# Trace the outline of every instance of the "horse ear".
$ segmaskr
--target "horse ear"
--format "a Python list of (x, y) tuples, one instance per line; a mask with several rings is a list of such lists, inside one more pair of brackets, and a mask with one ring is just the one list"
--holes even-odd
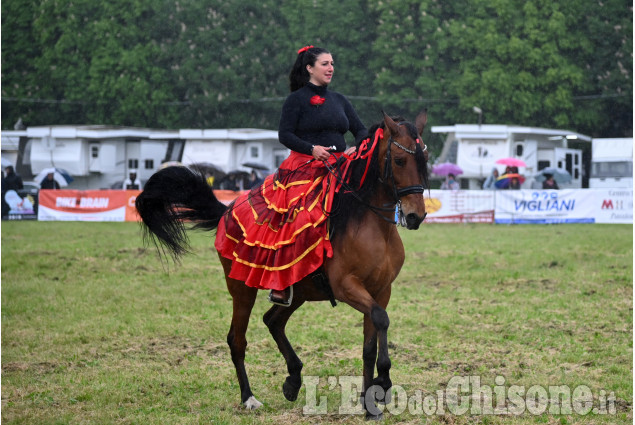
[(384, 122), (386, 126), (386, 127), (391, 133), (392, 134), (398, 134), (399, 130), (398, 131), (398, 126), (382, 109), (382, 111), (384, 118)]
[(425, 126), (427, 122), (427, 109), (424, 109), (423, 111), (419, 113), (415, 120), (415, 125), (417, 129), (419, 135), (422, 135)]

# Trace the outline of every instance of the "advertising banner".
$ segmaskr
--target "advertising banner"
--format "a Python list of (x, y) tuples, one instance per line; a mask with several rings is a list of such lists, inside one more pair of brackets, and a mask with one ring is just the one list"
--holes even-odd
[(489, 223), (493, 223), (494, 219), (495, 200), (494, 191), (436, 190), (432, 190), (424, 192), (426, 210), (428, 214), (425, 220), (426, 223), (466, 223), (470, 222)]
[(633, 223), (633, 189), (622, 190), (618, 189), (591, 189), (579, 190), (571, 189), (569, 190), (510, 190), (496, 191), (496, 199), (495, 222), (502, 224), (544, 224), (567, 223)]
[(20, 190), (9, 190), (2, 193), (2, 220), (36, 220), (37, 218), (38, 197), (37, 192), (29, 191), (22, 189)]
[(613, 189), (592, 189), (587, 191), (592, 192), (592, 198), (595, 220), (596, 223), (633, 223), (633, 189), (628, 189), (617, 188)]
[(137, 195), (142, 192), (139, 190), (126, 190), (126, 198), (127, 200), (125, 210), (125, 221), (140, 221), (141, 219), (136, 209), (135, 204), (136, 199)]
[[(432, 190), (424, 192), (427, 214), (426, 223), (471, 223), (532, 224), (573, 223), (633, 223), (633, 189), (569, 189), (565, 190), (527, 190), (469, 191)], [(37, 211), (38, 221), (139, 221), (134, 202), (140, 190), (40, 190)], [(8, 203), (14, 216), (6, 215), (12, 219), (36, 218), (32, 206), (16, 198), (16, 202), (9, 196)], [(227, 204), (233, 201), (241, 192), (218, 190), (214, 192), (220, 201)]]
[(39, 196), (38, 221), (124, 221), (126, 217), (126, 210), (129, 200), (128, 191), (118, 190), (90, 190), (86, 191), (72, 190), (40, 190)]
[[(90, 190), (86, 191), (72, 190), (40, 190), (37, 219), (43, 221), (140, 221), (135, 205), (136, 197), (140, 194), (141, 190)], [(214, 193), (221, 202), (229, 205), (241, 192), (225, 190), (218, 190)]]
[(215, 195), (218, 200), (226, 205), (228, 205), (242, 193), (244, 193), (240, 191), (224, 190), (214, 190)]

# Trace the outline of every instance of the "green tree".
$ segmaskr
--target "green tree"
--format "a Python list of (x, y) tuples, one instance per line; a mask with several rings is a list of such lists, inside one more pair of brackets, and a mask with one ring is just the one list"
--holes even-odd
[(374, 2), (366, 0), (349, 0), (344, 2), (336, 0), (288, 0), (280, 4), (280, 9), (287, 24), (287, 32), (285, 36), (284, 53), (281, 58), (285, 65), (284, 84), (284, 97), (289, 93), (287, 76), (295, 59), (295, 51), (306, 45), (314, 45), (328, 49), (333, 55), (335, 66), (335, 73), (331, 88), (347, 96), (366, 125), (370, 125), (381, 118), (381, 105), (373, 99), (376, 94), (373, 84), (375, 73), (370, 64), (372, 56), (372, 46), (375, 35), (376, 16), (370, 7)]
[(166, 128), (191, 127), (277, 127), (281, 104), (288, 93), (287, 78), (296, 50), (306, 44), (320, 45), (333, 51), (337, 71), (332, 88), (348, 96), (368, 126), (379, 119), (381, 110), (411, 118), (426, 106), (432, 124), (476, 122), (473, 105), (483, 108), (486, 123), (513, 124), (565, 128), (596, 136), (632, 136), (632, 6), (619, 0), (588, 1), (506, 0), (345, 0), (299, 0), (247, 2), (240, 0), (112, 0), (106, 3), (89, 0), (7, 0), (2, 3), (2, 126), (9, 129), (20, 116), (28, 125), (97, 123)]
[[(374, 63), (381, 69), (374, 83), (382, 101), (392, 104), (411, 101), (410, 114), (421, 104), (429, 104), (434, 123), (476, 122), (477, 117), (472, 111), (472, 106), (479, 106), (485, 113), (486, 122), (575, 129), (593, 134), (603, 134), (608, 118), (601, 102), (590, 103), (583, 100), (601, 95), (620, 105), (623, 116), (633, 112), (629, 102), (632, 95), (632, 39), (627, 36), (632, 30), (632, 12), (620, 1), (609, 4), (580, 1), (555, 2), (543, 0), (456, 0), (451, 2), (398, 0), (377, 2), (375, 7), (380, 14), (374, 52)], [(598, 68), (605, 72), (612, 67), (616, 69), (608, 75), (618, 80), (599, 78), (607, 84), (598, 87)], [(597, 66), (591, 62), (599, 49), (604, 59)], [(629, 125), (620, 124), (622, 131), (629, 133)], [(616, 55), (624, 60), (620, 63), (614, 59)], [(630, 96), (612, 96), (621, 92)], [(593, 36), (588, 29), (594, 27)]]

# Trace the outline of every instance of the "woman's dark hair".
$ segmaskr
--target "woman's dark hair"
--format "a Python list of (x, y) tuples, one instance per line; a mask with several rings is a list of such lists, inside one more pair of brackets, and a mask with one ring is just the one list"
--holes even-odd
[(331, 54), (328, 50), (318, 47), (312, 47), (300, 53), (299, 53), (289, 75), (289, 83), (290, 91), (293, 92), (303, 87), (310, 80), (310, 76), (306, 68), (309, 65), (314, 66), (318, 56), (324, 53)]

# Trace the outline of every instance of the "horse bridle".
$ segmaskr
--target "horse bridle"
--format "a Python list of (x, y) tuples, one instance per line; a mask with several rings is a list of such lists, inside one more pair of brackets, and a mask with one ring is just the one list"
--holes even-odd
[[(391, 153), (391, 146), (392, 144), (406, 152), (414, 156), (417, 151), (407, 148), (399, 143), (390, 136), (385, 160), (384, 175), (384, 182), (391, 178), (392, 181), (393, 195), (397, 204), (400, 202), (400, 198), (407, 196), (411, 194), (423, 193), (425, 189), (423, 185), (413, 185), (398, 189), (397, 188), (392, 170)], [(423, 153), (427, 150), (427, 146), (424, 143)]]
[[(395, 202), (398, 206), (400, 221), (402, 221), (403, 214), (401, 208), (401, 202), (399, 198), (418, 193), (422, 194), (425, 190), (424, 185), (413, 185), (397, 189), (392, 169), (391, 156), (391, 145), (393, 144), (404, 151), (414, 156), (417, 151), (407, 148), (399, 143), (390, 136), (385, 160), (384, 175), (383, 179), (379, 178), (380, 182), (385, 183), (388, 179), (392, 180), (393, 195)], [(381, 218), (393, 224), (397, 224), (397, 222), (384, 216), (381, 212), (391, 212), (395, 211), (394, 207), (387, 207), (388, 203), (382, 207), (371, 205), (355, 194), (357, 193), (344, 182), (339, 174), (327, 161), (323, 161), (329, 171), (342, 186), (346, 187), (348, 191), (356, 196), (359, 202), (363, 203), (368, 208), (375, 213)], [(424, 143), (423, 152), (427, 151), (427, 147)], [(424, 215), (424, 220), (427, 213), (427, 211)]]

